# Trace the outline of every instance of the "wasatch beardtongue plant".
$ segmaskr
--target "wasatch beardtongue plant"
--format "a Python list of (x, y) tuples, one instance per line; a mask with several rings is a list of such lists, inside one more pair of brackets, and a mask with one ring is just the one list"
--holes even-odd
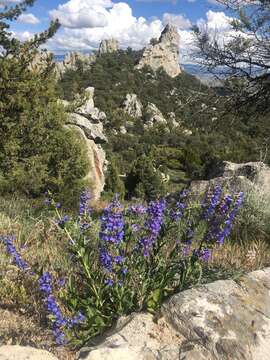
[(8, 236), (0, 236), (0, 241), (5, 245), (7, 253), (11, 256), (13, 263), (19, 268), (24, 271), (28, 270), (29, 269), (29, 265), (22, 259), (22, 257), (16, 249), (14, 245), (14, 243), (15, 237), (10, 235)]
[(84, 315), (79, 312), (76, 316), (70, 319), (64, 316), (60, 308), (57, 303), (55, 296), (53, 294), (53, 290), (52, 277), (50, 273), (46, 272), (40, 277), (39, 282), (40, 291), (43, 293), (44, 298), (44, 302), (46, 306), (48, 312), (53, 318), (52, 323), (52, 327), (55, 338), (57, 344), (63, 344), (67, 343), (65, 332), (65, 328), (71, 328), (81, 322), (85, 321)]
[[(66, 315), (68, 313), (56, 297), (56, 290), (65, 285), (63, 277), (54, 282), (51, 273), (45, 271), (38, 281), (39, 288), (53, 331), (57, 343), (61, 344), (66, 343), (68, 335), (73, 333), (74, 340), (82, 339), (83, 342), (102, 332), (106, 327), (111, 326), (116, 316), (130, 313), (144, 307), (151, 311), (156, 311), (161, 304), (162, 299), (168, 295), (168, 289), (174, 291), (199, 278), (203, 261), (207, 263), (211, 258), (213, 248), (220, 244), (230, 235), (235, 217), (243, 201), (243, 193), (223, 196), (220, 186), (215, 186), (201, 207), (196, 203), (192, 204), (185, 191), (180, 194), (177, 202), (173, 204), (166, 203), (165, 198), (150, 202), (147, 207), (140, 205), (131, 205), (125, 210), (116, 196), (98, 220), (92, 220), (88, 203), (90, 196), (86, 191), (81, 195), (79, 210), (76, 217), (63, 216), (59, 206), (51, 198), (49, 204), (54, 206), (62, 233), (66, 235), (70, 245), (69, 250), (75, 260), (73, 264), (78, 276), (78, 284), (71, 279), (67, 281), (67, 286), (62, 291), (69, 307), (69, 311), (73, 308), (75, 316), (71, 317)], [(28, 274), (29, 267), (14, 246), (14, 238), (9, 236), (0, 236), (0, 240), (5, 246), (14, 264)], [(99, 238), (97, 243), (91, 243), (91, 236), (96, 239), (95, 224), (100, 224)], [(157, 290), (161, 295), (159, 301), (153, 300)], [(84, 326), (74, 328), (85, 320)]]
[(143, 250), (144, 255), (145, 257), (149, 256), (150, 252), (150, 251), (158, 236), (162, 226), (164, 218), (164, 214), (166, 207), (166, 200), (164, 199), (159, 199), (161, 200), (149, 202), (150, 203), (147, 209), (148, 218), (146, 221), (145, 226), (147, 234), (139, 241), (139, 245)]
[[(115, 269), (115, 265), (121, 266), (124, 262), (124, 258), (120, 255), (121, 249), (121, 244), (123, 240), (124, 236), (124, 229), (123, 208), (118, 199), (116, 196), (105, 210), (101, 218), (101, 230), (99, 234), (100, 244), (100, 251), (99, 258), (100, 264), (106, 272), (113, 273)], [(113, 286), (114, 282), (110, 279), (105, 279), (105, 283), (109, 286)], [(115, 253), (118, 255), (113, 256)]]
[(79, 215), (82, 216), (88, 214), (90, 214), (92, 210), (90, 206), (88, 205), (89, 201), (91, 198), (91, 194), (89, 192), (85, 191), (81, 194), (80, 198), (79, 209)]
[(225, 224), (218, 234), (217, 239), (217, 243), (221, 245), (224, 243), (225, 238), (229, 236), (232, 230), (233, 224), (233, 222), (237, 213), (243, 202), (244, 197), (244, 193), (242, 192), (241, 192), (237, 195), (236, 200), (234, 206), (232, 210), (228, 215), (226, 221), (225, 219)]
[[(217, 185), (216, 185), (212, 194), (208, 194), (204, 203), (202, 204), (202, 208), (206, 210), (203, 213), (203, 217), (205, 220), (209, 220), (212, 215), (214, 214), (215, 210), (218, 205), (222, 195), (222, 190), (221, 186)], [(210, 200), (209, 198), (210, 195)]]

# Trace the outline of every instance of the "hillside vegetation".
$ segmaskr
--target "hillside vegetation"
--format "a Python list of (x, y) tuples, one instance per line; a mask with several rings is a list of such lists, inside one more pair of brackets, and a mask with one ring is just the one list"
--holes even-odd
[[(97, 61), (88, 70), (83, 70), (82, 64), (78, 61), (76, 70), (68, 70), (58, 84), (59, 95), (64, 99), (72, 100), (77, 93), (81, 93), (89, 86), (95, 87), (95, 105), (107, 114), (108, 121), (105, 125), (109, 140), (106, 150), (107, 154), (114, 159), (119, 172), (128, 176), (134, 169), (138, 157), (147, 156), (153, 162), (153, 166), (169, 176), (168, 190), (173, 190), (187, 184), (190, 180), (208, 178), (219, 163), (224, 160), (239, 162), (264, 160), (269, 164), (269, 156), (265, 150), (266, 135), (269, 130), (269, 123), (266, 115), (258, 117), (250, 116), (231, 107), (230, 102), (227, 97), (218, 94), (226, 93), (219, 89), (210, 88), (202, 84), (196, 77), (184, 72), (173, 79), (161, 70), (156, 73), (146, 67), (140, 71), (133, 69), (142, 53), (128, 49), (96, 57)], [(145, 128), (146, 116), (144, 111), (142, 118), (132, 118), (123, 111), (122, 105), (127, 93), (135, 93), (145, 107), (149, 102), (155, 104), (167, 120), (171, 112), (175, 113), (175, 118), (180, 126), (176, 127), (168, 120), (168, 125), (158, 124), (150, 128)], [(123, 134), (119, 131), (122, 125), (127, 129), (127, 133)], [(126, 193), (130, 194), (129, 184), (126, 184)]]

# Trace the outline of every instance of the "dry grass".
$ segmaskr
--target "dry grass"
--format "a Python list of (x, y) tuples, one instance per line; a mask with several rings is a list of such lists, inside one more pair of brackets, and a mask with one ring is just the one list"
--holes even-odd
[(213, 252), (212, 259), (212, 264), (225, 268), (230, 269), (241, 269), (248, 272), (270, 266), (270, 250), (269, 246), (264, 240), (259, 241), (255, 241), (244, 244), (246, 245), (235, 244), (228, 241), (225, 245), (221, 247), (217, 247)]

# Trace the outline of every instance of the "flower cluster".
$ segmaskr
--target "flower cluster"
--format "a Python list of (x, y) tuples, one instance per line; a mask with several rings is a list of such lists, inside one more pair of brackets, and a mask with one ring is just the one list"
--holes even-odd
[(141, 204), (136, 204), (129, 206), (129, 207), (128, 211), (135, 215), (139, 215), (144, 214), (147, 212), (147, 208)]
[[(114, 272), (115, 265), (116, 266), (120, 267), (123, 275), (122, 267), (124, 259), (121, 253), (121, 244), (123, 240), (124, 236), (124, 230), (123, 209), (117, 197), (116, 196), (113, 200), (105, 210), (101, 218), (101, 229), (99, 234), (100, 242), (100, 253), (99, 258), (101, 266), (105, 269), (105, 271), (110, 273)], [(107, 285), (112, 286), (114, 281), (111, 279), (106, 279), (105, 281)]]
[[(219, 244), (223, 244), (225, 239), (225, 238), (229, 236), (232, 230), (233, 224), (233, 222), (237, 213), (243, 202), (244, 196), (244, 194), (245, 193), (241, 192), (237, 195), (233, 209), (229, 213), (229, 209), (228, 207), (227, 214), (228, 214), (226, 219), (225, 222), (224, 226), (219, 233), (217, 237), (217, 243)], [(228, 202), (228, 197), (227, 200)]]
[(147, 211), (148, 217), (145, 223), (146, 232), (146, 236), (140, 239), (139, 244), (143, 251), (145, 257), (149, 256), (150, 251), (158, 236), (160, 232), (163, 223), (166, 206), (166, 199), (161, 199), (159, 200), (150, 202), (149, 207), (148, 205)]
[(89, 201), (91, 198), (91, 194), (89, 192), (85, 191), (80, 195), (79, 210), (79, 215), (82, 216), (88, 214), (90, 214), (92, 210), (90, 206), (89, 205)]
[(186, 189), (180, 192), (178, 200), (175, 207), (170, 210), (170, 216), (171, 220), (175, 222), (179, 222), (183, 216), (184, 214), (184, 210), (186, 209), (187, 205), (185, 201), (187, 197), (188, 193), (188, 192)]
[(39, 279), (39, 287), (41, 292), (42, 292), (48, 313), (53, 316), (53, 321), (52, 325), (53, 331), (57, 344), (61, 344), (65, 343), (65, 335), (62, 329), (67, 325), (68, 321), (63, 315), (59, 307), (53, 294), (52, 283), (52, 279), (51, 275), (46, 271)]
[(52, 327), (55, 338), (57, 344), (64, 344), (67, 342), (65, 336), (65, 329), (70, 328), (85, 320), (85, 317), (79, 312), (74, 318), (70, 319), (64, 316), (61, 310), (56, 301), (56, 299), (53, 294), (53, 290), (52, 277), (50, 273), (46, 272), (39, 278), (39, 288), (43, 295), (45, 304), (48, 312), (51, 316), (53, 320), (52, 321)]
[(29, 265), (22, 259), (22, 257), (14, 245), (14, 243), (15, 237), (10, 235), (8, 236), (0, 236), (0, 241), (5, 245), (7, 253), (11, 256), (12, 260), (13, 263), (20, 269), (24, 271), (28, 270), (29, 269)]
[(101, 218), (101, 230), (99, 236), (101, 240), (105, 243), (109, 243), (118, 244), (123, 240), (124, 234), (123, 210), (121, 204), (116, 197), (106, 209), (105, 209)]
[(217, 185), (214, 188), (213, 193), (208, 193), (206, 197), (205, 201), (202, 205), (202, 207), (204, 210), (203, 214), (203, 218), (206, 220), (209, 220), (212, 215), (214, 214), (215, 210), (219, 203), (221, 199), (222, 194), (222, 190), (221, 186)]

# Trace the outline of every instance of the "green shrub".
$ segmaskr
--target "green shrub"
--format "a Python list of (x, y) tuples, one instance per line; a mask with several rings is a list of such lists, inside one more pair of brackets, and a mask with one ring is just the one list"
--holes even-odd
[[(65, 127), (66, 116), (62, 107), (58, 104), (55, 86), (52, 62), (51, 56), (40, 60), (40, 66), (34, 68), (33, 63), (40, 58), (36, 48), (53, 35), (57, 28), (57, 23), (53, 23), (49, 29), (28, 42), (22, 43), (9, 36), (6, 31), (8, 25), (1, 21), (0, 34), (0, 45), (4, 48), (0, 58), (0, 135), (1, 139), (0, 148), (0, 190), (1, 194), (18, 192), (33, 197), (40, 196), (48, 188), (57, 193), (61, 193), (63, 198), (67, 191), (76, 195), (85, 186), (83, 179), (86, 175), (88, 166), (86, 156), (86, 150), (77, 136), (70, 130)], [(1, 13), (1, 20), (15, 20), (29, 1)], [(70, 196), (68, 201), (73, 201)]]

